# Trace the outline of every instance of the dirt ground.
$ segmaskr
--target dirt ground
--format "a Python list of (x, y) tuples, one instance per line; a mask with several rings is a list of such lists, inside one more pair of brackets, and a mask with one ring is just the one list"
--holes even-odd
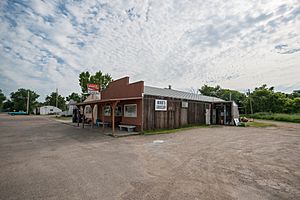
[(1, 113), (0, 118), (0, 199), (73, 199), (124, 199), (128, 200), (149, 199), (173, 199), (177, 200), (190, 199), (273, 199), (300, 199), (300, 129), (299, 124), (284, 123), (277, 123), (277, 127), (257, 128), (231, 127), (201, 128), (164, 135), (138, 136), (115, 138), (103, 135), (99, 129), (88, 127), (84, 129), (57, 122), (52, 119), (38, 116), (9, 116)]

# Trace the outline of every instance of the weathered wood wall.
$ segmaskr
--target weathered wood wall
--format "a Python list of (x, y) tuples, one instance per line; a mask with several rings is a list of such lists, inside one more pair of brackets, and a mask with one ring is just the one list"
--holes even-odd
[[(160, 97), (145, 95), (143, 105), (144, 108), (143, 113), (143, 130), (169, 129), (178, 128), (186, 125), (197, 124), (205, 124), (205, 105), (210, 103), (194, 101), (184, 100), (164, 97)], [(167, 100), (167, 107), (168, 107), (167, 111), (155, 111), (155, 99), (162, 99)], [(182, 108), (182, 101), (188, 101), (188, 108)]]

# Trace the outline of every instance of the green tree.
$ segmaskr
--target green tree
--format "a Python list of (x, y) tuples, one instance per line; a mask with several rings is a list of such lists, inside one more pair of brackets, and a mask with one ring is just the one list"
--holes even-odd
[[(218, 97), (224, 100), (229, 101), (233, 101), (237, 104), (239, 108), (243, 108), (245, 107), (244, 103), (247, 98), (245, 94), (235, 90), (225, 89), (221, 89), (219, 93), (219, 95)], [(244, 109), (241, 109), (241, 111), (244, 111)]]
[(34, 92), (34, 91), (27, 89), (21, 88), (16, 91), (17, 92), (12, 92), (10, 96), (11, 101), (13, 106), (13, 110), (20, 111), (26, 111), (27, 109), (27, 103), (28, 91), (29, 93), (29, 113), (32, 113), (33, 108), (36, 107), (37, 103), (38, 103), (37, 100), (39, 96), (39, 95)]
[(248, 94), (247, 93), (248, 97), (244, 94), (235, 90), (223, 89), (219, 86), (213, 87), (206, 85), (203, 86), (199, 89), (200, 93), (204, 95), (217, 97), (228, 101), (231, 99), (237, 103), (240, 109), (240, 112), (250, 113), (250, 102), (252, 103), (253, 113), (261, 112), (284, 113), (300, 113), (300, 92), (298, 89), (291, 94), (287, 94), (280, 92), (275, 92), (273, 87), (269, 87), (265, 84), (255, 88), (254, 91)]
[(110, 82), (113, 81), (112, 77), (108, 74), (104, 74), (100, 71), (99, 71), (94, 74), (96, 75), (92, 75), (90, 78), (90, 83), (99, 84), (101, 87), (101, 89), (105, 89)]
[(292, 103), (293, 107), (293, 108), (292, 112), (295, 113), (300, 113), (300, 97), (295, 97), (297, 98), (294, 98)]
[(0, 111), (1, 111), (3, 107), (3, 103), (6, 99), (6, 98), (1, 89), (0, 90)]
[(3, 104), (3, 106), (2, 111), (7, 112), (12, 112), (14, 109), (14, 105), (12, 101), (8, 100), (6, 100)]
[(113, 80), (110, 74), (104, 74), (100, 71), (96, 72), (95, 75), (91, 75), (88, 71), (84, 72), (81, 72), (79, 76), (79, 84), (81, 87), (82, 93), (88, 93), (87, 84), (91, 83), (95, 84), (99, 84), (101, 87), (101, 89), (105, 89), (110, 82), (113, 81)]
[(288, 95), (285, 94), (280, 92), (274, 92), (274, 87), (272, 87), (268, 88), (266, 84), (263, 85), (255, 89), (249, 96), (249, 97), (252, 101), (253, 107), (253, 112), (269, 112), (278, 113), (286, 111), (285, 107), (286, 103), (284, 102), (288, 101)]
[(87, 84), (90, 83), (90, 74), (87, 70), (86, 72), (81, 72), (79, 76), (79, 84), (81, 87), (82, 93), (87, 93)]
[(295, 97), (297, 98), (290, 98), (285, 101), (284, 108), (284, 112), (287, 113), (300, 113), (300, 97)]
[(57, 107), (61, 109), (61, 110), (65, 110), (66, 108), (66, 102), (64, 97), (60, 95), (55, 92), (50, 93), (52, 94), (46, 96), (44, 105), (55, 106), (56, 106), (56, 97), (57, 99)]
[(290, 98), (295, 98), (300, 97), (300, 90), (294, 90), (292, 94), (289, 95)]
[(254, 89), (254, 91), (249, 95), (250, 100), (251, 99), (253, 107), (253, 112), (272, 112), (271, 104), (271, 100), (274, 92), (272, 89), (273, 88), (268, 89), (266, 84)]
[[(204, 85), (199, 90), (199, 92), (203, 95), (217, 97), (227, 101), (235, 101), (237, 104), (239, 108), (245, 107), (245, 103), (247, 98), (245, 94), (238, 91), (227, 89), (223, 89), (218, 85), (215, 87)], [(244, 110), (245, 109), (240, 110), (243, 112)]]
[(75, 92), (71, 93), (68, 97), (66, 97), (67, 102), (68, 101), (72, 100), (71, 99), (77, 102), (77, 103), (81, 102), (81, 98), (79, 94), (77, 93), (73, 93)]
[(221, 93), (221, 88), (218, 84), (216, 87), (208, 86), (209, 85), (206, 85), (202, 86), (199, 90), (199, 92), (203, 95), (215, 97), (220, 97)]

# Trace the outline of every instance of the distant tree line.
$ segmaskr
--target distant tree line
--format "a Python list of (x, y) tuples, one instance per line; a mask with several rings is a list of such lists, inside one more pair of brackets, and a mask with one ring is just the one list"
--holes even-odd
[[(56, 106), (56, 95), (57, 97), (58, 102), (57, 104), (59, 109), (65, 110), (66, 108), (66, 103), (65, 98), (60, 95), (57, 96), (57, 92), (53, 92), (49, 95), (47, 95), (44, 102), (38, 102), (37, 99), (38, 99), (40, 95), (39, 95), (35, 92), (29, 89), (28, 89), (21, 88), (16, 91), (10, 94), (10, 98), (3, 102), (2, 100), (1, 105), (1, 110), (4, 111), (8, 112), (17, 111), (27, 111), (27, 107), (28, 91), (29, 93), (29, 113), (32, 113), (34, 108), (46, 105)], [(1, 91), (0, 96), (4, 96), (2, 92)]]
[(87, 71), (80, 73), (79, 78), (79, 86), (81, 87), (82, 93), (80, 94), (73, 92), (67, 97), (62, 96), (56, 92), (52, 92), (48, 95), (46, 97), (44, 102), (38, 102), (37, 99), (41, 96), (35, 92), (29, 89), (21, 88), (14, 92), (10, 93), (10, 99), (6, 98), (1, 89), (0, 90), (0, 111), (10, 112), (11, 111), (27, 111), (27, 105), (28, 91), (29, 93), (29, 112), (32, 113), (34, 108), (50, 105), (48, 106), (56, 106), (62, 110), (66, 110), (68, 101), (72, 100), (78, 103), (84, 101), (87, 96), (87, 84), (90, 83), (99, 84), (103, 90), (105, 89), (109, 83), (114, 79), (108, 74), (103, 74), (100, 70), (93, 75)]
[(291, 94), (287, 94), (282, 92), (275, 92), (273, 87), (269, 87), (265, 84), (255, 88), (252, 92), (242, 93), (238, 91), (234, 90), (227, 89), (223, 89), (219, 86), (214, 87), (206, 85), (202, 86), (199, 90), (200, 93), (204, 95), (217, 97), (228, 101), (231, 100), (235, 101), (239, 107), (240, 113), (248, 114), (252, 112), (254, 113), (261, 112), (284, 113), (300, 113), (300, 90), (295, 91)]
[[(229, 101), (231, 100), (236, 102), (239, 108), (240, 112), (245, 114), (261, 112), (284, 113), (300, 113), (300, 90), (292, 92), (290, 95), (282, 92), (275, 92), (273, 87), (267, 87), (267, 85), (263, 85), (254, 89), (252, 92), (243, 93), (235, 90), (224, 89), (219, 86), (211, 87), (213, 86), (204, 85), (198, 90), (201, 94), (220, 98)], [(46, 105), (56, 106), (56, 100), (59, 108), (63, 110), (67, 109), (66, 103), (71, 100), (78, 102), (84, 101), (88, 95), (87, 84), (90, 83), (99, 84), (103, 90), (113, 79), (109, 74), (105, 74), (99, 71), (94, 74), (90, 74), (88, 71), (79, 73), (79, 85), (81, 88), (82, 93), (80, 94), (72, 92), (69, 96), (65, 97), (53, 92), (47, 95), (44, 102), (38, 102), (37, 100), (40, 95), (33, 91), (28, 89), (21, 88), (10, 94), (10, 98), (7, 99), (0, 88), (0, 110), (5, 111), (26, 111), (26, 103), (28, 92), (30, 94), (29, 111), (32, 112), (34, 108)]]

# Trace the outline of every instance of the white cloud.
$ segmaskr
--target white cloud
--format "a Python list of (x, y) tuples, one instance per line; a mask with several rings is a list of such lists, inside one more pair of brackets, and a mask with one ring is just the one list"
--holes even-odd
[[(30, 3), (22, 3), (5, 1), (0, 4), (0, 66), (1, 76), (0, 85), (7, 94), (19, 87), (27, 87), (37, 90), (43, 97), (58, 87), (64, 96), (74, 91), (79, 91), (78, 80), (78, 73), (85, 70), (93, 72), (100, 70), (106, 73), (110, 73), (115, 79), (127, 75), (131, 77), (133, 81), (145, 80), (146, 84), (162, 87), (172, 84), (173, 88), (184, 89), (200, 87), (204, 84), (220, 85), (234, 89), (242, 89), (251, 88), (266, 83), (285, 91), (291, 91), (300, 87), (299, 79), (300, 49), (300, 8), (298, 0), (276, 1), (201, 1), (126, 1), (68, 1), (64, 2), (52, 1), (34, 1)], [(8, 84), (9, 80), (16, 83), (12, 85)]]

